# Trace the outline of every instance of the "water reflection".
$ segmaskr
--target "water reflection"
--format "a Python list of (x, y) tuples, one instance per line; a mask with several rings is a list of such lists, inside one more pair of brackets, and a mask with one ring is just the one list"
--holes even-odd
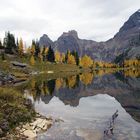
[[(29, 82), (24, 88), (28, 93), (34, 99), (35, 103), (35, 108), (40, 112), (45, 115), (49, 114), (54, 116), (63, 117), (67, 121), (58, 128), (60, 132), (62, 129), (62, 134), (60, 135), (59, 139), (63, 139), (62, 136), (66, 135), (71, 137), (66, 137), (68, 139), (78, 140), (83, 140), (84, 135), (90, 132), (89, 137), (94, 134), (98, 134), (99, 137), (102, 137), (98, 131), (102, 132), (102, 125), (106, 124), (105, 122), (110, 115), (118, 108), (120, 113), (116, 134), (118, 138), (114, 137), (114, 139), (120, 139), (124, 136), (124, 139), (138, 139), (139, 135), (138, 129), (140, 129), (140, 124), (137, 122), (140, 122), (140, 75), (139, 70), (132, 70), (126, 69), (122, 71), (111, 70), (102, 69), (104, 70), (98, 70), (91, 73), (83, 73), (79, 75), (74, 75), (66, 77), (61, 77), (54, 79), (48, 80), (45, 76), (41, 77), (42, 76), (32, 78)], [(54, 130), (57, 134), (58, 126), (54, 126), (53, 128), (49, 130), (49, 135), (53, 135)], [(57, 140), (56, 138), (52, 139), (46, 135), (44, 139)], [(129, 137), (124, 135), (128, 135), (126, 134), (130, 133)], [(69, 134), (71, 131), (72, 136)], [(67, 128), (65, 131), (63, 129)], [(133, 130), (131, 133), (131, 128)], [(43, 139), (42, 137), (38, 139)], [(128, 112), (129, 114), (125, 113)], [(130, 114), (132, 117), (131, 119)], [(97, 132), (94, 131), (97, 130)]]
[(57, 97), (66, 105), (74, 106), (78, 106), (80, 98), (84, 97), (93, 96), (100, 93), (103, 94), (107, 94), (112, 96), (116, 98), (126, 110), (127, 111), (133, 116), (135, 120), (140, 121), (140, 90), (140, 84), (139, 71), (134, 70), (130, 72), (130, 70), (126, 71), (127, 70), (123, 71), (115, 72), (112, 74), (110, 74), (111, 72), (112, 71), (102, 70), (101, 71), (97, 71), (93, 73), (84, 73), (79, 75), (75, 75), (64, 78), (61, 78), (50, 80), (45, 79), (41, 77), (42, 78), (33, 78), (29, 83), (27, 88), (30, 94), (36, 102), (37, 101), (43, 100), (47, 105), (53, 97)]
[[(140, 126), (137, 122), (132, 119), (130, 115), (125, 112), (125, 111), (117, 101), (112, 97), (108, 95), (104, 94), (104, 95), (99, 94), (91, 97), (82, 98), (78, 106), (74, 108), (73, 107), (64, 105), (60, 100), (56, 97), (53, 98), (48, 105), (44, 104), (44, 102), (37, 103), (35, 104), (36, 110), (45, 115), (51, 115), (55, 118), (60, 118), (64, 119), (64, 123), (57, 123), (48, 131), (42, 135), (39, 135), (38, 138), (40, 140), (93, 140), (102, 140), (100, 139), (109, 140), (113, 139), (116, 140), (125, 140), (123, 139), (132, 140), (132, 139), (139, 140)], [(109, 119), (116, 109), (120, 110), (119, 111), (119, 116), (117, 120), (115, 121), (114, 130), (114, 135), (110, 137), (104, 137), (103, 135), (103, 131), (108, 125)]]

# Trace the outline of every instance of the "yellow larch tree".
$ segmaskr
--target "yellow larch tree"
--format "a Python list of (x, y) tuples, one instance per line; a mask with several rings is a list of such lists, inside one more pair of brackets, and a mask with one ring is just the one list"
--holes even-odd
[(31, 53), (31, 47), (30, 46), (26, 48), (26, 52), (29, 56)]
[(34, 65), (35, 64), (35, 60), (33, 55), (31, 55), (30, 62), (31, 65)]
[(30, 50), (32, 52), (30, 52), (33, 56), (35, 53), (35, 45), (33, 43)]
[(93, 65), (93, 61), (89, 56), (85, 55), (80, 59), (80, 66), (85, 67), (89, 67)]
[(47, 56), (49, 48), (47, 46), (45, 49), (45, 53)]
[(76, 84), (76, 76), (72, 76), (67, 78), (68, 82), (67, 84), (69, 85), (66, 85), (70, 88), (74, 88), (74, 87)]
[(19, 41), (18, 52), (20, 56), (22, 56), (24, 52), (24, 47), (22, 38), (21, 37)]
[(84, 73), (80, 75), (80, 79), (83, 83), (84, 84), (86, 85), (91, 84), (91, 83), (93, 79), (93, 74), (91, 73)]
[(76, 64), (75, 57), (73, 55), (69, 54), (68, 53), (68, 58), (67, 63), (70, 64)]
[(55, 61), (56, 63), (60, 63), (61, 61), (61, 56), (60, 52), (56, 50), (55, 53)]
[(63, 83), (63, 79), (62, 78), (58, 78), (57, 80), (56, 78), (56, 87), (55, 85), (56, 89), (57, 90), (58, 90), (62, 87)]

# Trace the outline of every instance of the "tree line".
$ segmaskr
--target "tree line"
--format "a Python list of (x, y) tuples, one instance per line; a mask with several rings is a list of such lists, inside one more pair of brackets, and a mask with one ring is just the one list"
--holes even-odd
[(137, 67), (135, 66), (140, 66), (140, 59), (138, 58), (137, 58), (133, 60), (125, 60), (124, 58), (125, 54), (119, 55), (114, 61), (114, 63), (110, 63), (101, 61), (94, 61), (91, 57), (86, 55), (86, 54), (81, 57), (79, 56), (77, 51), (73, 50), (73, 51), (66, 50), (68, 51), (66, 53), (62, 53), (57, 50), (52, 50), (54, 49), (50, 46), (40, 46), (38, 40), (32, 40), (31, 46), (27, 47), (26, 46), (23, 42), (22, 38), (16, 40), (14, 36), (14, 35), (9, 32), (6, 32), (2, 44), (2, 41), (0, 41), (0, 49), (4, 50), (5, 51), (1, 51), (1, 57), (3, 61), (5, 58), (5, 54), (12, 54), (16, 55), (20, 57), (28, 57), (31, 65), (35, 65), (35, 63), (39, 61), (40, 62), (60, 63), (71, 64), (83, 67), (98, 68), (113, 68), (122, 66), (124, 67), (128, 67), (132, 66)]
[(40, 46), (38, 40), (32, 40), (31, 46), (27, 47), (25, 47), (25, 45), (23, 42), (22, 38), (16, 40), (14, 36), (14, 35), (9, 32), (6, 32), (5, 35), (3, 42), (3, 44), (0, 40), (0, 49), (4, 49), (4, 54), (11, 54), (17, 55), (21, 57), (25, 57), (28, 56), (30, 57), (30, 61), (31, 65), (34, 65), (36, 61), (46, 62), (57, 63), (63, 63), (72, 64), (76, 65), (87, 66), (87, 67), (92, 65), (93, 61), (89, 56), (85, 55), (81, 58), (79, 57), (78, 52), (74, 50), (72, 51), (67, 50), (67, 52), (66, 53), (62, 53), (57, 50), (54, 51), (52, 47), (50, 46)]

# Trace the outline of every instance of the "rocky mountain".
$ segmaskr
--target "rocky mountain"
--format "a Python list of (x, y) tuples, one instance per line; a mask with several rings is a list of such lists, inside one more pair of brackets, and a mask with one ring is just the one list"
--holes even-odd
[(133, 58), (140, 57), (140, 10), (138, 10), (128, 19), (120, 29), (118, 33), (111, 39), (105, 42), (98, 42), (91, 40), (81, 39), (78, 37), (78, 33), (74, 30), (72, 30), (68, 32), (64, 32), (55, 42), (51, 41), (47, 35), (43, 35), (40, 39), (40, 45), (44, 45), (47, 46), (52, 45), (55, 50), (59, 50), (61, 52), (65, 52), (68, 50), (76, 50), (79, 54), (81, 56), (85, 54), (89, 55), (90, 56), (94, 59), (96, 60), (109, 61), (109, 62), (113, 61), (118, 62), (125, 57), (126, 58)]
[(54, 43), (53, 42), (48, 36), (49, 35), (44, 34), (41, 38), (40, 36), (39, 44), (41, 47), (44, 46), (50, 46), (51, 45), (52, 47)]

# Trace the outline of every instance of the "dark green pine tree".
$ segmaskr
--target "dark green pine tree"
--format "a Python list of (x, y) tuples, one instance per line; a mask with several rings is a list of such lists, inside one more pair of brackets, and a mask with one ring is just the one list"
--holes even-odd
[(52, 50), (51, 45), (48, 50), (47, 59), (49, 62), (54, 62), (55, 61), (55, 57), (53, 49)]
[(42, 54), (43, 58), (43, 61), (47, 61), (46, 60), (45, 48), (47, 47), (43, 46)]
[(40, 52), (39, 42), (37, 40), (35, 43), (34, 41), (35, 49), (35, 57), (38, 57)]
[(75, 58), (76, 64), (78, 67), (79, 63), (79, 57), (78, 52), (75, 52)]
[(4, 42), (5, 52), (6, 53), (13, 54), (16, 50), (16, 46), (15, 39), (14, 35), (9, 32), (5, 34)]
[(65, 55), (65, 63), (67, 63), (68, 57), (68, 49)]
[(54, 80), (49, 80), (47, 83), (47, 87), (50, 94), (51, 95), (52, 95), (55, 89), (55, 87), (56, 81)]
[(2, 43), (0, 39), (0, 49), (4, 49), (4, 45), (3, 47)]

